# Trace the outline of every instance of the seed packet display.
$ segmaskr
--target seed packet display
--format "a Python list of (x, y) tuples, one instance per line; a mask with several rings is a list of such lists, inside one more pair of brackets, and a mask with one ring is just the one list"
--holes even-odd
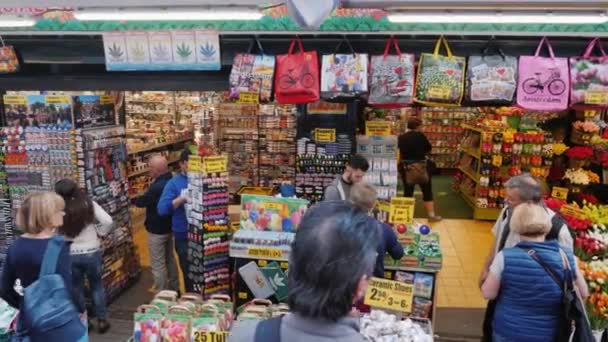
[(239, 273), (247, 285), (252, 294), (257, 298), (268, 298), (273, 295), (274, 295), (274, 291), (271, 285), (267, 280), (263, 273), (260, 270), (256, 262), (252, 261), (239, 269)]
[(517, 87), (516, 79), (517, 73), (517, 58), (503, 54), (495, 55), (484, 55), (478, 56), (470, 56), (468, 60), (467, 85), (467, 96), (470, 101), (491, 104), (511, 104)]
[(185, 342), (189, 340), (191, 329), (191, 319), (192, 313), (186, 308), (182, 306), (174, 306), (170, 308), (168, 313), (162, 322), (162, 342)]
[(422, 297), (424, 298), (431, 299), (432, 297), (434, 278), (432, 275), (423, 273), (416, 273), (414, 283), (414, 295), (418, 297)]
[(418, 297), (414, 297), (411, 316), (413, 317), (424, 318), (429, 318), (431, 313), (432, 307), (432, 301), (428, 299)]
[(139, 307), (134, 315), (134, 325), (133, 342), (161, 342), (161, 323), (163, 316), (159, 308), (152, 305), (143, 305)]

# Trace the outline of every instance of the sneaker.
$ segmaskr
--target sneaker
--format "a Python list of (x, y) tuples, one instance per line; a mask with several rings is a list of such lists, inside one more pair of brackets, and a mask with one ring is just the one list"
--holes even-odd
[(105, 333), (109, 330), (111, 326), (109, 322), (107, 320), (103, 319), (99, 319), (97, 329), (99, 334), (103, 334)]
[(442, 217), (438, 215), (433, 215), (435, 216), (430, 216), (428, 219), (429, 222), (438, 222), (442, 220)]

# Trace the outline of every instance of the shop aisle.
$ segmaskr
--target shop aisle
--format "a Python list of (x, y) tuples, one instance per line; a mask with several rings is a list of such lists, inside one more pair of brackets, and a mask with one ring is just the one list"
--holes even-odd
[[(452, 188), (453, 178), (454, 177), (441, 175), (442, 176), (433, 176), (432, 180), (436, 212), (444, 218), (449, 219), (473, 219), (473, 212), (471, 208), (458, 193), (454, 192)], [(422, 203), (422, 194), (417, 186), (414, 195), (416, 199), (415, 217), (426, 217), (427, 215)], [(402, 188), (400, 185), (399, 190), (402, 196)]]

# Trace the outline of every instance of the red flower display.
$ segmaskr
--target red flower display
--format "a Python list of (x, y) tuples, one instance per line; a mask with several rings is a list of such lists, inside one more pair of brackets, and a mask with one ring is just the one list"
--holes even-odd
[(566, 152), (566, 156), (570, 158), (582, 159), (586, 159), (592, 157), (593, 155), (593, 149), (589, 147), (585, 146), (576, 146), (569, 148)]

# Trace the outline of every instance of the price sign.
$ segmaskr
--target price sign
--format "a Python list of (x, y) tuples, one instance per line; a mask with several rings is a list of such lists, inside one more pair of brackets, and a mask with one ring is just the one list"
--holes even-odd
[(225, 332), (195, 331), (194, 334), (194, 342), (225, 342), (228, 340), (229, 332)]
[(568, 192), (569, 194), (569, 189), (561, 187), (554, 187), (552, 188), (551, 197), (558, 199), (567, 200)]
[(385, 212), (390, 213), (390, 204), (386, 202), (382, 201), (378, 201), (377, 204), (377, 208), (381, 211)]
[(47, 95), (45, 98), (46, 103), (49, 104), (67, 104), (71, 103), (71, 99), (69, 96), (61, 95)]
[(331, 143), (336, 141), (336, 130), (334, 129), (317, 128), (316, 130), (315, 128), (315, 141), (321, 143)]
[(255, 92), (240, 92), (239, 95), (238, 103), (247, 104), (258, 104), (259, 102), (259, 94)]
[(113, 104), (114, 102), (114, 98), (110, 95), (101, 95), (100, 98), (100, 104)]
[(587, 91), (585, 94), (585, 103), (588, 104), (608, 104), (608, 92), (600, 91)]
[(203, 159), (203, 171), (206, 173), (217, 173), (226, 172), (227, 168), (227, 156), (216, 156), (214, 157), (207, 157)]
[(449, 98), (450, 96), (451, 90), (449, 87), (441, 86), (437, 86), (429, 88), (428, 93), (428, 97), (437, 99), (441, 99), (445, 100)]
[(413, 285), (395, 281), (377, 278), (371, 278), (364, 298), (364, 303), (370, 306), (395, 311), (407, 313), (411, 312), (412, 306), (414, 289)]
[(9, 105), (13, 104), (18, 105), (23, 105), (27, 104), (27, 100), (26, 96), (18, 95), (4, 95), (3, 97), (4, 103)]
[(366, 121), (366, 135), (369, 136), (387, 136), (391, 135), (391, 122), (387, 121)]
[(201, 173), (203, 172), (202, 161), (201, 157), (197, 156), (189, 156), (188, 161), (188, 170), (191, 172), (197, 173)]
[(591, 118), (595, 117), (598, 113), (598, 111), (594, 110), (585, 110), (584, 113), (584, 117), (587, 118)]
[(572, 216), (572, 217), (583, 220), (588, 219), (586, 213), (582, 210), (572, 205), (563, 205), (560, 209), (560, 213), (564, 215)]
[(272, 248), (254, 247), (250, 247), (252, 248), (248, 248), (247, 253), (248, 256), (254, 258), (268, 258), (279, 259), (283, 257), (283, 251), (280, 249)]
[(411, 224), (413, 221), (414, 210), (415, 202), (415, 198), (403, 197), (393, 197), (390, 202), (390, 222), (395, 223)]
[(283, 210), (284, 206), (284, 204), (283, 203), (271, 202), (265, 202), (264, 201), (263, 206), (266, 210), (270, 210), (278, 212), (280, 212)]

